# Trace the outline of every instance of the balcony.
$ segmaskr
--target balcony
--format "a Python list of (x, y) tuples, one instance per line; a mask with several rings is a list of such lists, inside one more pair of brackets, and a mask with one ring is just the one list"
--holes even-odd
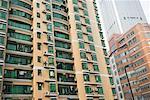
[(76, 86), (66, 85), (58, 85), (58, 91), (60, 96), (67, 95), (70, 97), (72, 95), (77, 95), (77, 87)]
[(73, 69), (74, 65), (72, 64), (60, 62), (57, 62), (57, 69), (59, 70), (70, 71), (74, 71), (74, 67)]
[(66, 84), (70, 83), (73, 84), (71, 83), (76, 83), (75, 79), (75, 75), (74, 74), (70, 74), (66, 73), (67, 74), (57, 73), (57, 77), (59, 78), (57, 78), (59, 82), (64, 83), (68, 83)]

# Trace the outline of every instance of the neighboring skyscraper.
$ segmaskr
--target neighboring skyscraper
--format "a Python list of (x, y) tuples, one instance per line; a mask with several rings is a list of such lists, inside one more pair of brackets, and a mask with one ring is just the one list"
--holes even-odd
[[(149, 51), (150, 42), (149, 37), (150, 39), (150, 26), (147, 24), (137, 24), (126, 33), (121, 36), (117, 38), (112, 38), (110, 42), (110, 49), (113, 55), (112, 55), (115, 59), (117, 70), (118, 71), (116, 75), (119, 74), (119, 79), (121, 83), (124, 95), (126, 100), (133, 100), (134, 97), (134, 100), (149, 100), (150, 96), (150, 69), (150, 62), (149, 64), (150, 58), (150, 49)], [(112, 46), (112, 42), (113, 40), (113, 44)]]
[(101, 24), (99, 18), (97, 14), (97, 10), (95, 0), (0, 0), (0, 65), (0, 77), (0, 93), (3, 100), (70, 100), (114, 100), (115, 90), (112, 75), (108, 75), (110, 67), (109, 68), (108, 58), (106, 54), (106, 50), (103, 35), (101, 31)]
[(100, 9), (102, 17), (104, 24), (106, 35), (108, 36), (108, 40), (110, 38), (113, 33), (124, 33), (126, 32), (132, 27), (138, 23), (147, 23), (147, 21), (142, 8), (140, 3), (139, 0), (99, 0)]

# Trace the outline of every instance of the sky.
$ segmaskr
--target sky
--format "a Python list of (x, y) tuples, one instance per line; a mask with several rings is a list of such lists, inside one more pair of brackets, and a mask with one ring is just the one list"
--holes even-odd
[(147, 20), (149, 23), (150, 25), (150, 0), (140, 0), (142, 7), (146, 16)]

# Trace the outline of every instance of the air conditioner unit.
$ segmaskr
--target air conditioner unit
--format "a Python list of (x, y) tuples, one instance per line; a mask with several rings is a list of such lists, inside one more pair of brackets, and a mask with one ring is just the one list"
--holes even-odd
[(33, 91), (33, 88), (31, 86), (30, 90)]

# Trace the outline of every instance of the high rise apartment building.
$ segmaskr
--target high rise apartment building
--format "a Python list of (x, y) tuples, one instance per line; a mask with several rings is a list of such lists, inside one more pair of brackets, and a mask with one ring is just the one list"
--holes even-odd
[[(120, 36), (116, 35), (113, 35), (110, 42), (109, 41), (110, 46), (110, 50), (115, 59), (117, 70), (114, 71), (115, 75), (117, 76), (119, 75), (118, 79), (116, 80), (116, 84), (118, 81), (118, 86), (121, 81), (121, 85), (120, 89), (123, 90), (123, 93), (125, 100), (149, 100), (150, 96), (150, 66), (149, 62), (150, 60), (150, 56), (149, 52), (150, 52), (149, 48), (150, 44), (150, 26), (147, 24), (141, 24), (139, 23), (133, 27), (126, 33)], [(115, 64), (114, 67), (115, 69)]]
[(101, 31), (101, 24), (97, 13), (97, 9), (96, 5), (95, 0), (0, 0), (0, 68), (0, 90), (1, 98), (5, 100), (73, 100), (113, 100), (115, 95), (115, 89), (113, 85), (112, 75), (109, 75), (109, 69), (110, 69), (107, 55), (106, 54), (106, 48), (104, 42), (103, 34)]
[(102, 16), (103, 22), (103, 26), (104, 24), (106, 34), (108, 39), (110, 39), (112, 34), (117, 33), (121, 34), (126, 32), (132, 27), (138, 23), (147, 23), (147, 21), (141, 5), (139, 0), (99, 0), (100, 12)]

